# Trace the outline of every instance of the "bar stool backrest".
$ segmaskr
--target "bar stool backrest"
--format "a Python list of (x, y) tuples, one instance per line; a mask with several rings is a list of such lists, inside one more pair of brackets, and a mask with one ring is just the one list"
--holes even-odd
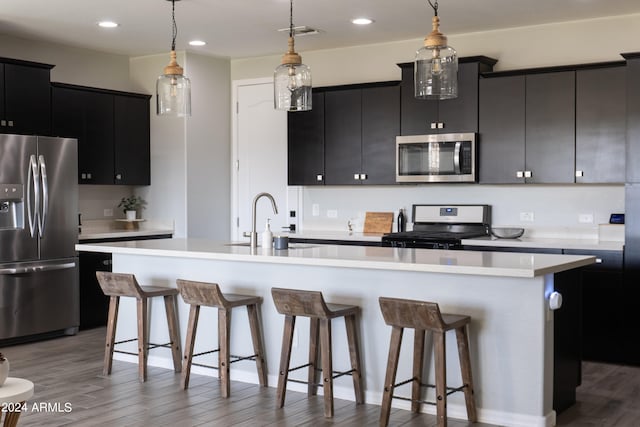
[(271, 293), (277, 310), (280, 314), (294, 316), (319, 317), (327, 317), (330, 313), (328, 308), (324, 300), (321, 292), (317, 291), (309, 291), (278, 288), (272, 288)]
[(134, 275), (132, 274), (117, 273), (97, 271), (96, 276), (104, 294), (108, 296), (124, 296), (142, 298), (143, 292)]
[(227, 306), (227, 301), (224, 297), (217, 283), (209, 283), (177, 279), (177, 286), (185, 303), (192, 305), (201, 305), (213, 307), (226, 308)]
[(442, 318), (438, 303), (413, 300), (401, 299), (384, 297), (380, 297), (379, 300), (380, 307), (385, 321), (388, 325), (416, 329), (442, 331), (446, 330), (446, 326)]

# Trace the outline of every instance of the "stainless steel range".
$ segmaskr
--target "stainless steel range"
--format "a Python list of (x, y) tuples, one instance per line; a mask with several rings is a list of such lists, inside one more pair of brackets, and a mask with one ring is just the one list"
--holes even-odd
[(421, 204), (412, 206), (413, 231), (385, 234), (382, 239), (382, 243), (386, 246), (416, 248), (445, 249), (461, 249), (461, 239), (489, 236), (491, 220), (491, 207), (487, 205), (425, 205)]

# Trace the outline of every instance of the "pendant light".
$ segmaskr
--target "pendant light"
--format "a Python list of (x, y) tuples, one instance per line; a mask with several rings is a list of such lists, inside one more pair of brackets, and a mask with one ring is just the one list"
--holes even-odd
[(290, 20), (288, 44), (288, 51), (283, 55), (282, 64), (277, 67), (274, 72), (274, 105), (275, 109), (289, 111), (307, 111), (312, 109), (312, 96), (311, 73), (310, 68), (302, 63), (301, 56), (295, 52), (294, 43), (293, 10), (293, 0), (290, 0)]
[(458, 60), (456, 51), (451, 47), (447, 45), (447, 38), (439, 31), (438, 0), (435, 4), (428, 0), (429, 3), (434, 10), (433, 29), (431, 33), (424, 38), (424, 46), (417, 51), (414, 64), (414, 77), (415, 97), (419, 99), (436, 99), (440, 100), (456, 98), (458, 94), (457, 74), (458, 70)]
[(175, 2), (181, 0), (167, 0), (172, 2), (172, 41), (169, 64), (164, 69), (163, 74), (158, 77), (156, 84), (157, 115), (164, 116), (183, 117), (191, 115), (191, 86), (190, 81), (187, 77), (183, 75), (183, 68), (177, 63), (176, 56), (175, 46), (177, 34), (177, 27), (175, 17)]

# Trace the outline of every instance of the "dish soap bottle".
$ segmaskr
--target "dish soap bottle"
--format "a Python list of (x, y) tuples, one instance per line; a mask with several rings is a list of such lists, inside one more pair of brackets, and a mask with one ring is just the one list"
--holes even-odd
[(270, 228), (270, 218), (267, 218), (265, 228), (261, 235), (261, 242), (262, 242), (261, 246), (264, 248), (272, 248), (273, 240), (273, 235)]
[(399, 208), (399, 213), (397, 219), (397, 231), (400, 232), (405, 232), (406, 230), (406, 219), (404, 214), (404, 210), (402, 207), (400, 210)]

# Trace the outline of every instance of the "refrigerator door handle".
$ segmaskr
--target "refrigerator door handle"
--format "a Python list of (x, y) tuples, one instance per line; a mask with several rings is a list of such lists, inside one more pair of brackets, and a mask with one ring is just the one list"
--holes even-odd
[[(39, 209), (39, 184), (38, 186), (39, 175), (35, 155), (31, 155), (29, 161), (27, 189), (27, 213), (31, 237), (35, 237), (35, 229), (37, 226), (36, 222), (37, 220), (36, 216)], [(32, 197), (31, 195), (33, 189), (34, 198), (35, 202), (35, 210), (32, 204)]]
[(9, 275), (24, 274), (57, 270), (61, 270), (66, 269), (75, 268), (76, 264), (75, 262), (68, 262), (66, 263), (54, 264), (42, 265), (38, 265), (25, 267), (9, 268), (4, 268), (0, 269), (0, 275)]
[(45, 230), (46, 223), (46, 219), (48, 208), (49, 195), (48, 189), (48, 185), (45, 160), (43, 155), (39, 155), (38, 162), (42, 187), (42, 203), (41, 214), (39, 217), (39, 221), (38, 225), (39, 231), (39, 236), (41, 239)]

